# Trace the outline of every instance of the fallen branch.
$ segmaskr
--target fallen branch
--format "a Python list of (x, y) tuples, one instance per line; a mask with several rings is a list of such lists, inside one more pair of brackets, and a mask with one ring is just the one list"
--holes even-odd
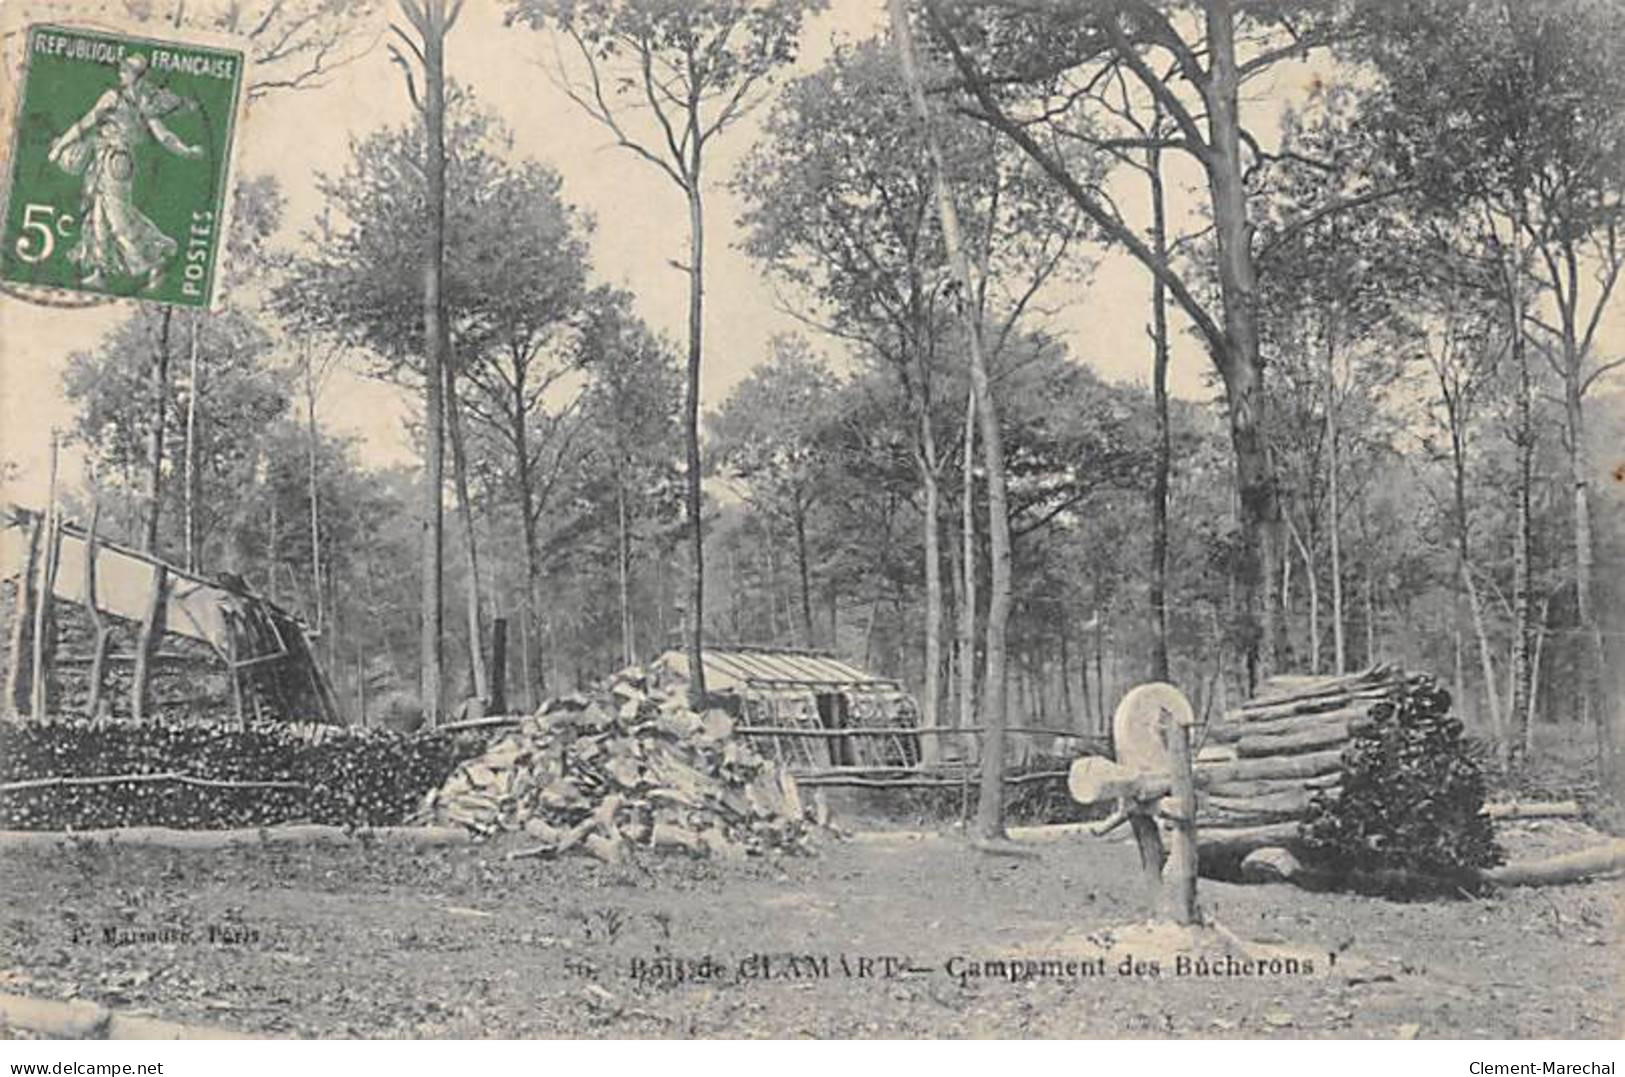
[(191, 831), (154, 827), (144, 827), (74, 831), (0, 831), (0, 850), (32, 848), (53, 849), (71, 841), (121, 847), (144, 847), (201, 851), (260, 845), (332, 844), (349, 845), (376, 843), (422, 848), (468, 844), (474, 839), (465, 829), (452, 827), (387, 827), (351, 830), (329, 825), (306, 824), (273, 827)]

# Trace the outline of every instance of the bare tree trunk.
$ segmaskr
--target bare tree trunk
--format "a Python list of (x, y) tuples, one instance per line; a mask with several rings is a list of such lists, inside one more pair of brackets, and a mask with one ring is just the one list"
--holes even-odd
[(975, 390), (967, 394), (963, 444), (962, 469), (961, 532), (961, 600), (958, 613), (957, 642), (960, 653), (960, 728), (970, 728), (977, 725), (976, 689), (977, 685), (975, 632), (977, 599), (974, 460), (976, 419)]
[(99, 497), (93, 504), (91, 519), (86, 535), (83, 585), (86, 610), (92, 625), (92, 656), (89, 678), (89, 691), (86, 710), (89, 718), (96, 719), (101, 717), (106, 661), (112, 630), (99, 605), (97, 574), (99, 524), (101, 512)]
[(198, 537), (196, 506), (200, 489), (200, 478), (196, 453), (197, 404), (200, 390), (199, 381), (199, 313), (193, 312), (188, 316), (189, 328), (189, 362), (187, 403), (185, 423), (184, 498), (184, 565), (190, 571), (197, 571), (200, 565), (200, 552), (197, 547)]
[(1214, 221), (1225, 333), (1229, 346), (1221, 364), (1237, 468), (1242, 555), (1238, 576), (1248, 638), (1244, 640), (1249, 690), (1270, 669), (1290, 667), (1290, 649), (1271, 590), (1274, 564), (1283, 557), (1282, 516), (1266, 445), (1265, 398), (1256, 310), (1257, 285), (1241, 158), (1238, 101), (1240, 78), (1236, 55), (1233, 0), (1211, 0), (1205, 5), (1210, 71), (1206, 96), (1210, 147), (1207, 169)]
[(422, 508), (420, 692), (426, 723), (431, 729), (439, 724), (442, 709), (443, 609), (444, 370), (447, 346), (443, 288), (446, 196), (444, 45), (447, 28), (447, 0), (423, 0), (421, 8), (425, 92), (427, 217), (425, 232), (423, 316), (425, 347), (425, 426), (426, 448), (424, 504)]
[(148, 453), (149, 470), (147, 488), (148, 511), (146, 516), (143, 551), (155, 556), (159, 555), (158, 542), (162, 489), (162, 470), (167, 412), (171, 325), (174, 308), (165, 305), (160, 315), (160, 328), (152, 372), (152, 383), (155, 397), (153, 423), (149, 436)]
[(977, 406), (987, 482), (991, 579), (986, 637), (986, 669), (983, 689), (984, 709), (981, 721), (984, 730), (976, 829), (983, 840), (995, 840), (1004, 837), (1004, 730), (1006, 722), (1006, 631), (1010, 602), (1010, 537), (1001, 431), (985, 359), (978, 314), (968, 298), (975, 294), (968, 259), (962, 246), (954, 192), (919, 72), (903, 0), (888, 0), (892, 32), (910, 95), (922, 123), (934, 173), (938, 211), (946, 255), (963, 298), (962, 313), (970, 358), (970, 373)]
[(699, 180), (700, 138), (693, 128), (698, 106), (689, 109), (692, 164), (688, 174), (687, 197), (689, 214), (690, 238), (687, 378), (684, 402), (687, 505), (691, 535), (692, 579), (691, 583), (687, 653), (689, 671), (688, 692), (690, 707), (700, 710), (706, 702), (706, 689), (703, 662), (704, 547), (702, 510), (701, 461), (699, 436), (700, 380), (702, 358), (704, 229)]
[(1308, 631), (1311, 673), (1321, 673), (1319, 630), (1319, 606), (1318, 575), (1311, 550), (1289, 517), (1284, 523), (1289, 536), (1297, 547), (1303, 562), (1309, 599), (1308, 616)]
[(1544, 646), (1547, 633), (1552, 594), (1547, 594), (1543, 600), (1539, 622), (1536, 626), (1533, 646), (1528, 708), (1524, 718), (1524, 737), (1522, 748), (1526, 758), (1533, 752)]
[(1517, 383), (1513, 440), (1516, 458), (1516, 516), (1513, 540), (1513, 636), (1510, 677), (1512, 682), (1508, 734), (1501, 746), (1503, 764), (1522, 752), (1531, 701), (1529, 693), (1531, 673), (1531, 618), (1532, 608), (1530, 551), (1532, 532), (1532, 504), (1534, 433), (1532, 409), (1532, 387), (1526, 342), (1523, 333), (1521, 221), (1513, 221), (1513, 263), (1507, 277), (1511, 319), (1511, 345)]
[(24, 557), (17, 579), (14, 606), (8, 642), (7, 664), (3, 708), (6, 717), (15, 718), (26, 708), (28, 696), (25, 687), (26, 658), (31, 649), (32, 624), (37, 596), (37, 567), (45, 537), (43, 516), (32, 516)]
[(806, 533), (806, 508), (798, 504), (793, 519), (796, 546), (799, 593), (800, 632), (803, 647), (811, 649), (816, 646), (812, 613), (809, 557)]
[(1334, 673), (1341, 675), (1347, 670), (1340, 530), (1341, 523), (1338, 406), (1338, 391), (1335, 366), (1336, 311), (1334, 307), (1327, 336), (1327, 384), (1326, 433), (1328, 448), (1328, 516), (1334, 659)]
[[(920, 410), (921, 457), (920, 462), (922, 489), (924, 496), (923, 521), (923, 546), (926, 599), (925, 624), (924, 689), (922, 726), (935, 730), (941, 723), (941, 681), (943, 604), (940, 541), (940, 495), (935, 442), (928, 400), (922, 400)], [(921, 739), (922, 757), (927, 764), (935, 764), (940, 758), (940, 737), (929, 735)]]
[(315, 598), (316, 628), (319, 634), (326, 628), (325, 604), (323, 599), (318, 472), (317, 384), (310, 347), (307, 342), (303, 350), (307, 433), (307, 483), (311, 536), (312, 579)]
[(623, 664), (630, 665), (635, 661), (635, 645), (630, 597), (630, 528), (624, 476), (618, 468), (617, 479), (617, 577)]
[(481, 700), (489, 700), (489, 680), (484, 654), (483, 623), (476, 529), (470, 500), (466, 439), (460, 404), (456, 391), (455, 366), (448, 362), (445, 366), (445, 399), (447, 414), (447, 425), (452, 450), (455, 494), (459, 519), (465, 536), (466, 606), (468, 645), (473, 696)]
[[(1169, 349), (1165, 285), (1160, 277), (1152, 275), (1153, 344), (1154, 348), (1152, 385), (1156, 427), (1156, 440), (1152, 500), (1152, 523), (1149, 598), (1152, 638), (1151, 679), (1164, 682), (1170, 681), (1166, 596), (1168, 559), (1168, 516), (1171, 463), (1171, 437), (1167, 380)], [(1147, 166), (1152, 198), (1152, 251), (1159, 260), (1167, 260), (1166, 212), (1160, 148), (1153, 147), (1147, 151)]]

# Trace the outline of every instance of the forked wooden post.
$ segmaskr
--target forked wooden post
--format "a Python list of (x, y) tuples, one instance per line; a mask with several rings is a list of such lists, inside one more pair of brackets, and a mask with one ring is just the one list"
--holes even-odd
[[(1114, 713), (1112, 729), (1117, 761), (1088, 757), (1075, 761), (1069, 775), (1069, 789), (1076, 800), (1087, 805), (1116, 799), (1118, 810), (1096, 830), (1102, 834), (1127, 821), (1131, 826), (1140, 855), (1143, 877), (1160, 914), (1181, 925), (1197, 921), (1196, 779), (1188, 736), (1195, 716), (1186, 698), (1174, 687), (1160, 682), (1138, 686), (1126, 695)], [(1157, 818), (1169, 820), (1172, 828), (1166, 853)]]
[(93, 629), (93, 647), (87, 710), (90, 718), (97, 719), (101, 717), (106, 662), (111, 636), (111, 628), (106, 617), (100, 609), (97, 584), (98, 532), (101, 508), (99, 499), (94, 502), (85, 542), (84, 581), (85, 608), (91, 620)]
[(164, 631), (164, 616), (167, 604), (168, 580), (168, 566), (160, 564), (154, 566), (153, 582), (148, 612), (140, 631), (135, 658), (135, 669), (131, 690), (131, 711), (135, 721), (144, 721), (147, 717), (147, 699), (153, 654)]
[(1196, 889), (1198, 858), (1196, 835), (1196, 798), (1194, 770), (1189, 737), (1189, 727), (1164, 709), (1160, 722), (1169, 748), (1172, 810), (1165, 815), (1171, 825), (1171, 829), (1161, 895), (1161, 913), (1177, 924), (1188, 925), (1197, 921)]

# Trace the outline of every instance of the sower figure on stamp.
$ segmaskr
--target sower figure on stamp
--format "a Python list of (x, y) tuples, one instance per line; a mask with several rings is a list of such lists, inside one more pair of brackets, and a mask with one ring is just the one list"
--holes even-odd
[(137, 150), (150, 138), (175, 155), (195, 161), (205, 157), (202, 146), (187, 144), (167, 127), (162, 118), (188, 106), (188, 102), (167, 90), (145, 85), (148, 58), (139, 54), (126, 57), (119, 66), (118, 85), (101, 96), (89, 112), (59, 136), (49, 150), (49, 160), (68, 173), (84, 176), (80, 237), (67, 256), (83, 271), (83, 284), (104, 288), (109, 277), (117, 275), (142, 279), (142, 290), (155, 289), (179, 246), (136, 206), (133, 185)]

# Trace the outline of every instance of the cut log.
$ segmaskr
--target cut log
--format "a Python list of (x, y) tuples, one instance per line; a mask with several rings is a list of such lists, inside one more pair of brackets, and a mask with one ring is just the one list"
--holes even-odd
[(1241, 866), (1242, 881), (1254, 883), (1290, 882), (1302, 872), (1302, 865), (1289, 850), (1275, 845), (1254, 850), (1243, 859)]
[(1590, 849), (1533, 861), (1514, 862), (1480, 873), (1486, 881), (1502, 886), (1533, 886), (1561, 884), (1625, 870), (1625, 839), (1615, 839)]
[(1270, 720), (1325, 712), (1355, 705), (1369, 706), (1390, 697), (1401, 682), (1375, 687), (1356, 692), (1341, 692), (1307, 698), (1262, 704), (1252, 700), (1224, 713), (1223, 721), (1227, 723), (1242, 723)]
[(1389, 683), (1400, 678), (1398, 671), (1384, 665), (1377, 665), (1358, 672), (1339, 676), (1305, 675), (1277, 675), (1265, 680), (1249, 704), (1264, 704), (1344, 693), (1372, 685)]
[(1337, 787), (1341, 783), (1342, 772), (1338, 771), (1309, 778), (1264, 779), (1248, 781), (1230, 781), (1212, 782), (1207, 787), (1207, 791), (1217, 796), (1234, 797), (1252, 797), (1306, 789), (1311, 791)]
[(1151, 799), (1169, 792), (1171, 779), (1169, 773), (1147, 774), (1099, 757), (1084, 757), (1074, 762), (1068, 774), (1068, 787), (1074, 799), (1080, 803), (1091, 804), (1122, 798), (1133, 800)]
[(1269, 736), (1295, 733), (1345, 722), (1368, 722), (1368, 713), (1372, 704), (1366, 703), (1360, 705), (1339, 707), (1329, 711), (1256, 721), (1213, 723), (1207, 733), (1209, 743), (1229, 745), (1249, 736)]
[(1342, 745), (1350, 739), (1354, 732), (1367, 728), (1370, 720), (1362, 719), (1355, 722), (1342, 721), (1323, 725), (1294, 733), (1265, 736), (1247, 736), (1237, 742), (1238, 755), (1243, 759), (1278, 756), (1320, 750)]
[(1227, 763), (1197, 765), (1198, 787), (1206, 787), (1215, 783), (1262, 779), (1310, 778), (1341, 771), (1342, 750), (1329, 750), (1288, 756), (1245, 759)]
[[(1238, 758), (1238, 754), (1233, 744), (1226, 743), (1222, 744), (1209, 742), (1203, 745), (1196, 755), (1195, 762), (1200, 763), (1232, 761)], [(1211, 726), (1207, 735), (1211, 736)]]
[(1211, 857), (1216, 858), (1239, 859), (1255, 849), (1271, 846), (1289, 847), (1297, 842), (1299, 824), (1294, 821), (1256, 826), (1238, 827), (1206, 827), (1199, 831), (1198, 841), (1199, 853), (1204, 861)]

